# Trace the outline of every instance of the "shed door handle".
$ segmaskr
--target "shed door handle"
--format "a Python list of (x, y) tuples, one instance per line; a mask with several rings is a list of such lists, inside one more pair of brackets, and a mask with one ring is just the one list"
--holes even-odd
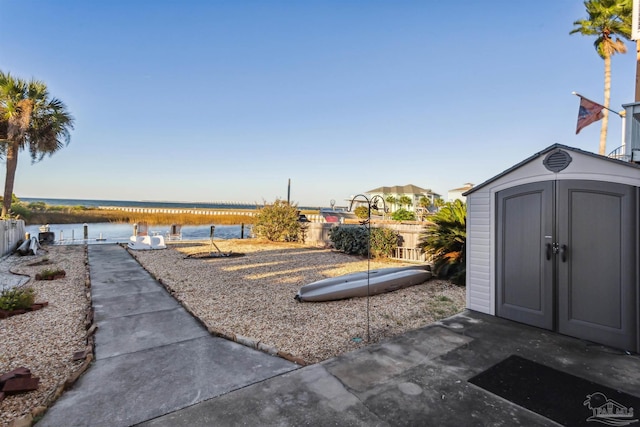
[(568, 249), (567, 245), (562, 244), (561, 247), (560, 254), (561, 252), (561, 258), (562, 262), (566, 262), (567, 258), (567, 253)]
[(546, 258), (547, 260), (551, 260), (552, 252), (552, 245), (551, 243), (547, 243), (546, 246)]

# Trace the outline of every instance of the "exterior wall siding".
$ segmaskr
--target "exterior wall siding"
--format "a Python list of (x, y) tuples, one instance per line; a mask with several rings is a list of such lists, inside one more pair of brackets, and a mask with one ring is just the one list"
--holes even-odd
[(466, 252), (467, 270), (466, 285), (467, 289), (466, 298), (467, 308), (487, 314), (494, 314), (494, 295), (491, 276), (492, 253), (491, 255), (492, 241), (491, 236), (492, 232), (491, 221), (492, 210), (491, 205), (491, 192), (486, 188), (471, 194), (467, 198), (467, 241)]

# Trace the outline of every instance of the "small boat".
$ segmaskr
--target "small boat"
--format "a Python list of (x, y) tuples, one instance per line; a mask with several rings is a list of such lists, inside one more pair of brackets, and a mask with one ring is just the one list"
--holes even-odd
[(163, 236), (134, 236), (136, 235), (130, 237), (128, 244), (128, 248), (134, 250), (147, 250), (166, 249), (166, 245)]
[(324, 279), (302, 286), (295, 297), (296, 300), (314, 302), (335, 300), (379, 294), (424, 283), (432, 277), (430, 265), (417, 265), (406, 267), (385, 268), (362, 272), (353, 273), (341, 276)]

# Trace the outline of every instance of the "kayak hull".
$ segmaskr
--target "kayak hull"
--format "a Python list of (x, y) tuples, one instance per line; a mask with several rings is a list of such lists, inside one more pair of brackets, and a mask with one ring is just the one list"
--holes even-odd
[(329, 301), (380, 294), (424, 283), (433, 277), (429, 265), (377, 269), (366, 272), (359, 272), (331, 278), (325, 279), (302, 286), (295, 297), (299, 301), (314, 302)]

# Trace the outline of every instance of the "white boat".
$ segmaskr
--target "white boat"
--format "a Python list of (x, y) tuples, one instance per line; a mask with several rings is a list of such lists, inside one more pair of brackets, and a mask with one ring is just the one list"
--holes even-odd
[(321, 280), (302, 286), (295, 297), (296, 300), (314, 302), (335, 300), (379, 294), (424, 283), (432, 277), (430, 265), (418, 265), (416, 266), (376, 269), (368, 272), (359, 272)]
[(130, 237), (128, 244), (128, 248), (134, 250), (149, 250), (164, 249), (167, 247), (164, 240), (164, 237), (159, 235), (157, 236), (134, 236), (136, 235)]

